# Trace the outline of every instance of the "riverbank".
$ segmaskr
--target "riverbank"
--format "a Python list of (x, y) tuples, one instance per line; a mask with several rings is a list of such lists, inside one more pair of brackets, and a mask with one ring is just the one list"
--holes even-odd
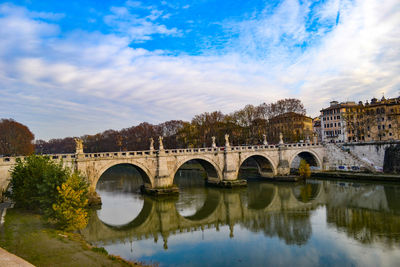
[(40, 215), (34, 214), (18, 209), (9, 209), (5, 218), (5, 222), (0, 228), (0, 247), (24, 259), (30, 263), (37, 266), (133, 266), (144, 266), (139, 264), (126, 261), (117, 256), (110, 255), (102, 248), (93, 247), (86, 243), (80, 234), (72, 233), (66, 233), (53, 228), (42, 220)]

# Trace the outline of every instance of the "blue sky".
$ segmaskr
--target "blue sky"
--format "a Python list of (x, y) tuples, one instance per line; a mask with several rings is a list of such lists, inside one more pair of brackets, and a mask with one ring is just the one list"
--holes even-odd
[(14, 119), (27, 125), (38, 138), (45, 139), (96, 133), (110, 128), (119, 129), (146, 121), (153, 123), (174, 119), (190, 120), (195, 114), (217, 110), (228, 113), (250, 104), (256, 105), (289, 97), (301, 98), (310, 116), (314, 116), (332, 100), (364, 100), (381, 96), (398, 97), (400, 88), (400, 4), (398, 0), (340, 0), (308, 1), (288, 0), (264, 1), (260, 0), (244, 1), (201, 0), (193, 1), (59, 1), (31, 0), (0, 2), (0, 117)]

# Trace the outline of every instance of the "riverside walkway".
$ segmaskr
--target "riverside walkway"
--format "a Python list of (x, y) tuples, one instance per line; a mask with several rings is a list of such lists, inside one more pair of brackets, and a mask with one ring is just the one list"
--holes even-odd
[(33, 265), (19, 257), (13, 254), (12, 254), (5, 250), (1, 248), (0, 249), (0, 266), (3, 267), (34, 267), (34, 265)]

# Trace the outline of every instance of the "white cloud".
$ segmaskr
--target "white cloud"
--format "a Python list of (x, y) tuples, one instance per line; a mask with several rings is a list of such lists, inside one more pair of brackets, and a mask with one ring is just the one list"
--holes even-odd
[[(309, 3), (300, 4), (296, 1), (286, 0), (273, 12), (267, 11), (244, 22), (230, 23), (226, 29), (233, 30), (232, 25), (239, 26), (238, 39), (233, 39), (223, 51), (215, 52), (211, 50), (199, 56), (181, 54), (172, 56), (166, 51), (150, 51), (129, 46), (132, 40), (139, 42), (151, 39), (154, 34), (173, 36), (181, 34), (179, 30), (156, 22), (166, 14), (154, 8), (148, 10), (148, 17), (138, 17), (131, 8), (140, 3), (127, 2), (126, 7), (112, 8), (112, 14), (105, 18), (106, 22), (118, 30), (113, 34), (89, 33), (78, 29), (63, 34), (63, 38), (58, 37), (60, 30), (57, 24), (40, 19), (23, 8), (7, 5), (0, 5), (0, 102), (0, 114), (5, 117), (11, 117), (28, 125), (39, 138), (74, 136), (96, 132), (111, 128), (117, 129), (146, 121), (154, 123), (172, 119), (190, 119), (194, 115), (205, 111), (220, 110), (230, 112), (248, 104), (274, 101), (286, 97), (300, 97), (313, 116), (333, 98), (340, 101), (365, 99), (380, 95), (383, 90), (387, 96), (396, 96), (400, 83), (400, 8), (396, 0), (377, 1), (370, 0), (356, 1), (351, 4), (329, 0), (315, 15), (325, 20), (333, 19), (335, 13), (340, 12), (340, 22), (302, 52), (292, 50), (291, 46), (308, 39), (310, 33), (306, 31), (306, 17), (310, 15)], [(331, 5), (335, 11), (329, 13)], [(285, 35), (285, 42), (280, 42)]]
[[(161, 19), (168, 19), (171, 15), (151, 6), (144, 6), (139, 2), (126, 1), (126, 6), (118, 7), (111, 7), (111, 14), (104, 17), (105, 23), (115, 29), (119, 34), (128, 36), (132, 40), (136, 42), (141, 42), (153, 39), (151, 35), (158, 34), (168, 36), (177, 36), (181, 35), (180, 31), (175, 27), (169, 28), (165, 25), (157, 23), (156, 20)], [(149, 10), (149, 14), (143, 17), (135, 13), (136, 8)]]

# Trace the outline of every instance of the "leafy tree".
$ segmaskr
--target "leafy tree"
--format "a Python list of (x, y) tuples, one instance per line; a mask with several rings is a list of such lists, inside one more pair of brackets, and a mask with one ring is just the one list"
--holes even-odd
[(53, 213), (51, 217), (57, 224), (60, 228), (69, 231), (83, 228), (87, 225), (88, 221), (88, 214), (87, 210), (88, 200), (88, 184), (80, 177), (78, 173), (73, 173), (61, 186), (57, 186), (58, 195), (56, 202), (52, 205), (52, 209)]
[[(88, 186), (82, 177), (76, 173), (72, 173), (69, 169), (63, 167), (62, 162), (56, 163), (46, 156), (30, 155), (23, 160), (17, 159), (17, 163), (11, 173), (11, 178), (10, 185), (12, 190), (8, 195), (11, 199), (15, 201), (17, 206), (42, 213), (46, 219), (54, 220), (65, 229), (76, 229), (82, 226), (84, 222), (83, 218), (86, 216), (85, 209), (87, 204), (88, 190)], [(74, 215), (69, 214), (74, 209)]]
[(12, 191), (10, 194), (10, 198), (14, 200), (18, 206), (33, 210), (38, 210), (44, 212), (55, 202), (57, 194), (57, 187), (67, 180), (68, 176), (70, 175), (70, 171), (63, 168), (62, 163), (56, 163), (51, 161), (49, 157), (32, 155), (25, 158), (25, 160), (17, 159), (17, 163), (12, 170), (10, 184)]
[(26, 126), (11, 119), (0, 119), (0, 155), (28, 155), (32, 154), (34, 150), (34, 146), (32, 142), (34, 138), (34, 136), (27, 126)]
[(309, 178), (311, 176), (311, 172), (309, 164), (304, 160), (302, 159), (300, 162), (299, 171), (299, 175), (304, 178)]
[[(149, 138), (155, 139), (155, 148), (157, 149), (157, 142), (158, 136), (163, 136), (164, 148), (171, 148), (204, 147), (210, 147), (212, 142), (212, 136), (216, 136), (216, 144), (222, 147), (225, 143), (224, 135), (229, 133), (231, 145), (250, 144), (260, 144), (263, 139), (263, 135), (268, 133), (269, 120), (273, 117), (290, 112), (295, 112), (299, 114), (305, 114), (305, 110), (303, 105), (299, 99), (285, 99), (269, 104), (264, 103), (258, 106), (247, 105), (243, 108), (228, 114), (223, 114), (221, 111), (207, 112), (194, 116), (190, 123), (178, 120), (172, 120), (156, 125), (145, 122), (138, 125), (123, 129), (119, 131), (109, 130), (93, 135), (86, 135), (82, 137), (84, 145), (85, 152), (98, 152), (146, 150), (149, 149)], [(53, 139), (48, 142), (40, 140), (36, 142), (36, 151), (39, 153), (73, 153), (75, 144), (73, 138), (69, 137), (64, 139)], [(267, 137), (268, 141), (274, 140), (271, 135)]]

